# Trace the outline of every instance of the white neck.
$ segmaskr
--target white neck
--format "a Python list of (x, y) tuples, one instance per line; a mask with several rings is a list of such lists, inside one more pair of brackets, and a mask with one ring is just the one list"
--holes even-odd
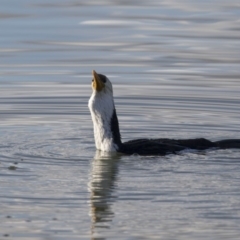
[[(90, 110), (93, 123), (94, 131), (95, 144), (97, 149), (102, 151), (109, 152), (113, 152), (117, 151), (119, 147), (115, 140), (114, 139), (114, 135), (111, 123), (112, 123), (113, 114), (115, 110), (114, 102), (112, 92), (111, 94), (107, 94), (104, 92), (99, 92), (93, 91), (91, 98), (89, 100), (88, 106)], [(120, 138), (120, 133), (119, 135), (119, 140)], [(117, 124), (118, 126), (118, 121)], [(118, 131), (119, 133), (119, 128)]]

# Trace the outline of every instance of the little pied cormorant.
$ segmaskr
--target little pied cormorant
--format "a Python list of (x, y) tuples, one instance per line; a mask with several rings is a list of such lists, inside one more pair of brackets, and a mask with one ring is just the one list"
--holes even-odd
[(240, 139), (230, 139), (213, 142), (203, 138), (181, 140), (169, 139), (141, 139), (133, 140), (123, 143), (122, 144), (119, 125), (114, 102), (112, 85), (110, 81), (106, 76), (96, 73), (93, 69), (92, 76), (93, 74), (92, 85), (93, 92), (89, 100), (88, 106), (90, 110), (93, 123), (95, 143), (97, 149), (106, 152), (118, 152), (126, 154), (153, 155), (164, 155), (170, 153), (174, 153), (186, 149), (204, 150), (210, 148), (218, 148), (222, 149), (229, 148), (240, 148)]

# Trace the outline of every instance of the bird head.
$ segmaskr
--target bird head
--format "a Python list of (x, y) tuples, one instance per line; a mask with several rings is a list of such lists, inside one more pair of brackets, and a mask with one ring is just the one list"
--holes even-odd
[(105, 75), (99, 74), (94, 70), (92, 72), (93, 79), (92, 80), (92, 88), (96, 93), (113, 93), (112, 85), (110, 81)]

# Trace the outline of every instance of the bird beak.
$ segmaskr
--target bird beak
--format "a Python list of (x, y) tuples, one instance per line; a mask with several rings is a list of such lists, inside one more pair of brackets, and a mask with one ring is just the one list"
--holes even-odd
[(93, 77), (92, 88), (98, 92), (102, 91), (102, 90), (105, 86), (105, 84), (103, 83), (98, 75), (94, 69), (92, 72)]

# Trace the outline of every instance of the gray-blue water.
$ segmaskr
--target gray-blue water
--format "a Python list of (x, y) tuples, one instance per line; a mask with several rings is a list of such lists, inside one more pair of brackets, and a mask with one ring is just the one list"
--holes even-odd
[(91, 120), (87, 105), (91, 92), (91, 73), (92, 69), (109, 77), (113, 84), (116, 105), (123, 140), (145, 137), (181, 138), (204, 137), (213, 140), (229, 138), (240, 138), (240, 7), (239, 0), (185, 1), (170, 0), (166, 1), (112, 1), (102, 0), (97, 3), (86, 1), (1, 0), (0, 12), (0, 239), (65, 239), (212, 239), (240, 239), (240, 149), (188, 152), (162, 157), (150, 157), (107, 155), (95, 150)]

